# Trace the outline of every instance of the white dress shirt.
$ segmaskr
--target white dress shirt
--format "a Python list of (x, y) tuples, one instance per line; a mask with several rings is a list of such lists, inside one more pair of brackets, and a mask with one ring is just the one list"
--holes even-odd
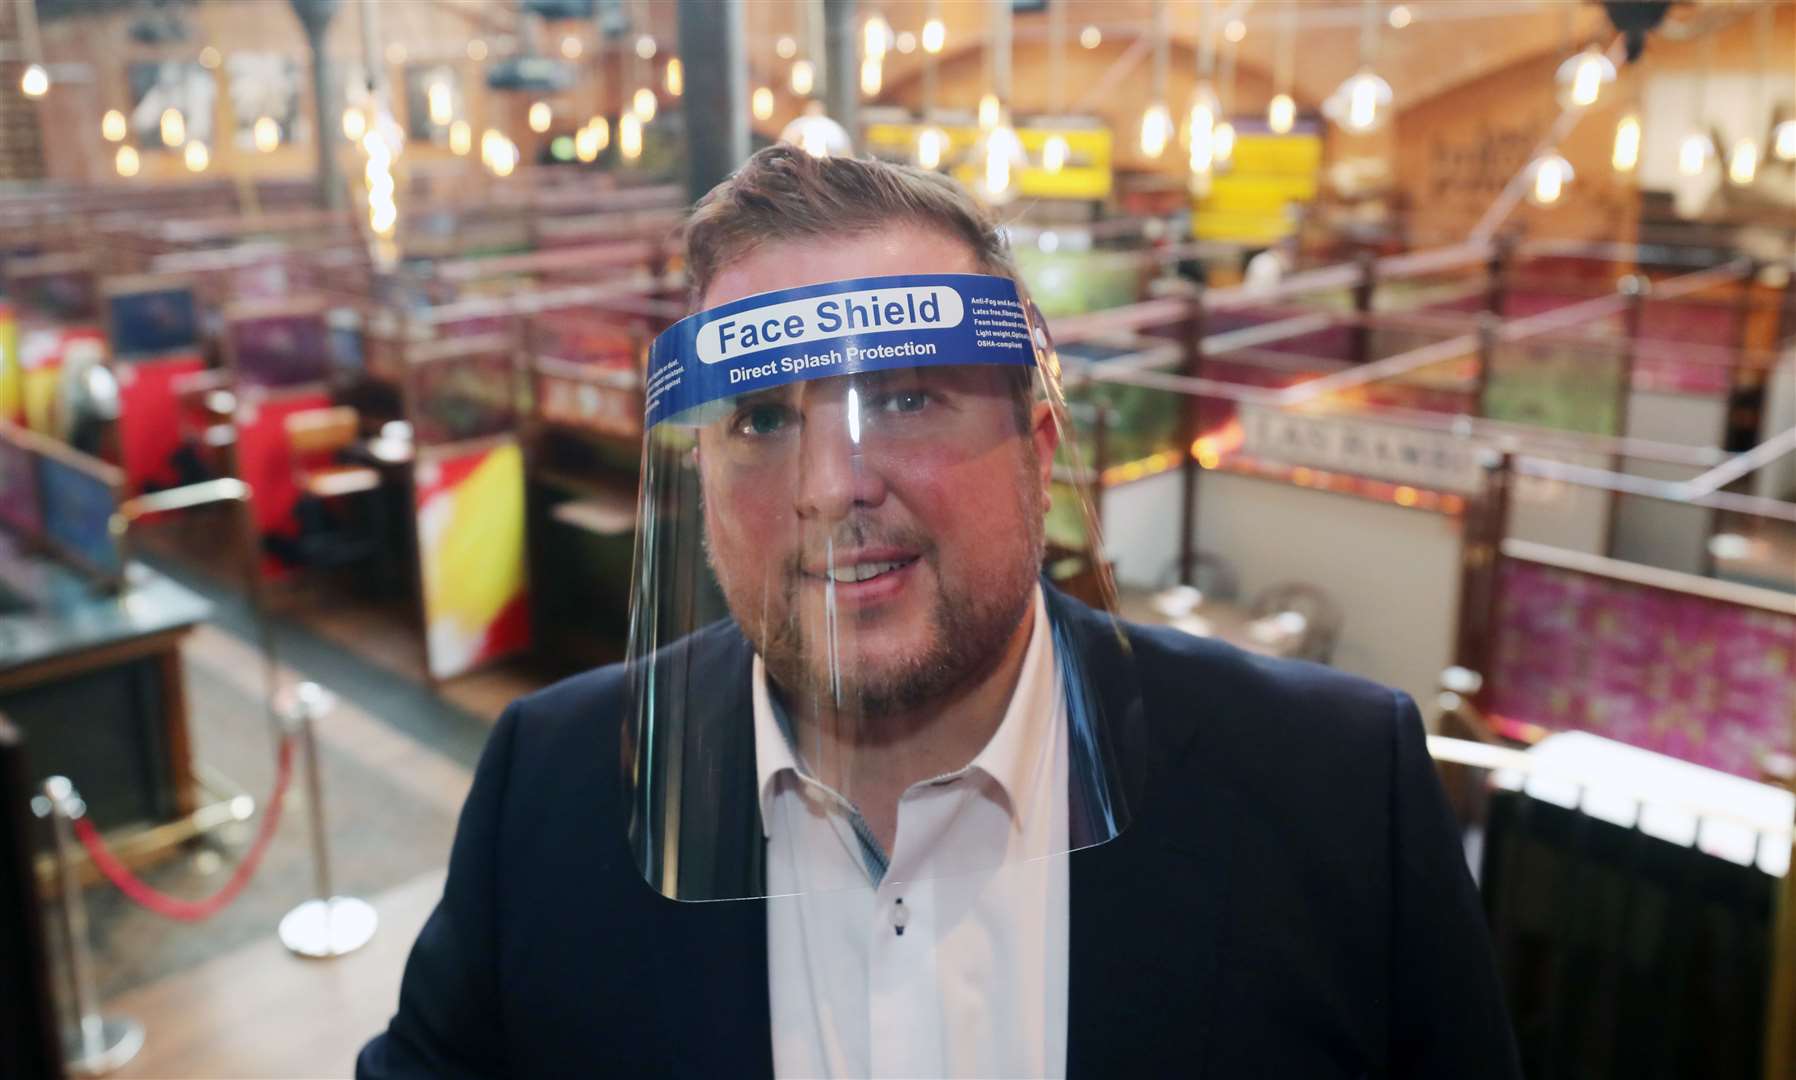
[(894, 850), (881, 854), (851, 805), (800, 766), (773, 708), (759, 656), (753, 666), (753, 707), (760, 800), (767, 835), (768, 957), (774, 1067), (779, 1077), (842, 1076), (898, 1077), (999, 1076), (1059, 1077), (1065, 1074), (1068, 945), (1067, 764), (1065, 698), (1043, 598), (1037, 589), (1033, 627), (1016, 690), (991, 741), (965, 768), (909, 787), (900, 798)]

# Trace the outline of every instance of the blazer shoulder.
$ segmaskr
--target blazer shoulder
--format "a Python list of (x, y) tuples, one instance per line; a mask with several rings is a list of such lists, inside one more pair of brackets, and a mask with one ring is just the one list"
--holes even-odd
[(1127, 624), (1148, 713), (1159, 724), (1186, 728), (1207, 753), (1232, 767), (1276, 759), (1285, 767), (1343, 765), (1388, 767), (1401, 727), (1414, 714), (1407, 695), (1370, 680), (1318, 664), (1258, 656), (1221, 641), (1199, 637), (1168, 628)]

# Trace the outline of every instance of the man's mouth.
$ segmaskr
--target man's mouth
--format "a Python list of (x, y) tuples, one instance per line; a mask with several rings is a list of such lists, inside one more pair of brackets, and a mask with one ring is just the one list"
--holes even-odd
[(838, 583), (853, 583), (867, 581), (908, 565), (916, 560), (912, 557), (907, 559), (870, 561), (835, 567), (829, 576)]
[(804, 577), (823, 583), (833, 582), (838, 585), (852, 585), (876, 581), (899, 573), (917, 562), (921, 556), (908, 552), (888, 550), (852, 554), (848, 558), (810, 563), (802, 570)]

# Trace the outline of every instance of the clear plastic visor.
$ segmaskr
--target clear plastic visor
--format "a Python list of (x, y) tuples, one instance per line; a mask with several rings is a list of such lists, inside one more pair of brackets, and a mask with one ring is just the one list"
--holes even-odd
[[(707, 900), (878, 887), (900, 881), (981, 872), (1111, 839), (1127, 820), (1116, 746), (1104, 718), (1135, 700), (1128, 664), (1109, 663), (1102, 685), (1089, 675), (1084, 637), (1096, 633), (1118, 649), (1114, 625), (1043, 583), (1045, 515), (1065, 417), (1032, 331), (1025, 357), (996, 360), (912, 330), (855, 336), (741, 361), (745, 367), (851, 347), (889, 359), (871, 371), (826, 364), (739, 393), (708, 396), (652, 423), (645, 440), (624, 738), (631, 848), (647, 881), (675, 900)], [(891, 353), (905, 341), (924, 362), (890, 364)]]

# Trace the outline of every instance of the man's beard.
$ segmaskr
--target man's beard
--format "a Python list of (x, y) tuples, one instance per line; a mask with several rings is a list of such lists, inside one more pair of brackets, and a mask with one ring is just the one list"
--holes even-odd
[(883, 544), (920, 552), (918, 563), (932, 569), (935, 585), (924, 642), (915, 653), (882, 663), (831, 659), (850, 648), (857, 633), (851, 612), (834, 621), (835, 642), (831, 642), (827, 612), (818, 613), (819, 640), (807, 642), (799, 596), (802, 555), (786, 560), (764, 592), (716, 574), (737, 623), (761, 657), (772, 680), (790, 701), (872, 720), (912, 712), (975, 685), (996, 669), (1032, 601), (1044, 553), (1045, 525), (1039, 512), (1024, 515), (1031, 528), (1023, 549), (1000, 577), (956, 584), (943, 575), (936, 547), (912, 531), (882, 529), (862, 519), (848, 519), (834, 530), (832, 547), (844, 550)]

